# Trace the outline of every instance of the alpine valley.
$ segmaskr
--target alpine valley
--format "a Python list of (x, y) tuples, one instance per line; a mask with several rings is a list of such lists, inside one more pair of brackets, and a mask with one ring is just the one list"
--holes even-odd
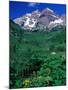
[(49, 8), (45, 8), (45, 9), (41, 11), (37, 10), (36, 11), (32, 11), (32, 13), (28, 13), (23, 16), (17, 18), (13, 20), (10, 20), (9, 24), (10, 26), (10, 87), (11, 89), (22, 88), (42, 87), (53, 86), (62, 86), (66, 85), (66, 16), (65, 14), (61, 15), (56, 14), (54, 11)]

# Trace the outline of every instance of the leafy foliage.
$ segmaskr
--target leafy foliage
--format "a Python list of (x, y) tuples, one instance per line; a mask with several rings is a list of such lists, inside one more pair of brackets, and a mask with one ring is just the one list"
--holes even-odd
[(46, 31), (45, 29), (43, 33), (42, 31), (38, 32), (31, 32), (25, 31), (22, 29), (16, 24), (12, 21), (10, 21), (10, 88), (20, 88), (24, 87), (22, 88), (35, 87), (39, 87), (52, 86), (65, 85), (66, 83), (66, 66), (65, 49), (66, 49), (65, 46), (66, 42), (65, 27), (60, 27), (62, 28), (56, 27), (51, 31), (53, 32), (44, 32)]

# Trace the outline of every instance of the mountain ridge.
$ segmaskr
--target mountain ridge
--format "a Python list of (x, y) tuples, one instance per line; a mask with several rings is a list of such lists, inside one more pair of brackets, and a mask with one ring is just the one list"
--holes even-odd
[(60, 25), (62, 26), (66, 25), (66, 15), (60, 15), (60, 16), (56, 14), (55, 13), (54, 11), (49, 8), (46, 8), (41, 11), (37, 10), (36, 10), (31, 13), (28, 13), (18, 18), (14, 19), (14, 22), (20, 26), (20, 27), (25, 29), (26, 31), (26, 29), (30, 31), (34, 31), (38, 29), (40, 29), (40, 27), (46, 29), (47, 27), (50, 31), (53, 27)]

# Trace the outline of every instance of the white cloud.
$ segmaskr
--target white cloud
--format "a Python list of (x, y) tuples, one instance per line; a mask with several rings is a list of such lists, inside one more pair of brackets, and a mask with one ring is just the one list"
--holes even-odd
[(36, 3), (35, 2), (31, 2), (27, 5), (31, 7), (37, 6), (36, 5)]

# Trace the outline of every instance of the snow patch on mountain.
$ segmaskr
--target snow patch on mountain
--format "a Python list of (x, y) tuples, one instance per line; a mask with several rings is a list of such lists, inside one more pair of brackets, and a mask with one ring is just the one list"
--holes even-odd
[(57, 26), (58, 25), (63, 25), (63, 21), (60, 17), (59, 19), (57, 19), (53, 21), (50, 22), (48, 26), (48, 28), (52, 29), (52, 28)]
[(46, 10), (53, 13), (54, 11), (49, 8), (46, 8)]
[(63, 23), (63, 20), (61, 19), (57, 19), (53, 21), (51, 21), (49, 25), (52, 24), (56, 24), (54, 23), (61, 24)]
[(24, 24), (24, 27), (29, 27), (29, 29), (33, 29), (31, 28), (35, 27), (35, 25), (37, 21), (38, 20), (36, 20), (33, 18), (31, 19), (27, 17), (27, 19)]

